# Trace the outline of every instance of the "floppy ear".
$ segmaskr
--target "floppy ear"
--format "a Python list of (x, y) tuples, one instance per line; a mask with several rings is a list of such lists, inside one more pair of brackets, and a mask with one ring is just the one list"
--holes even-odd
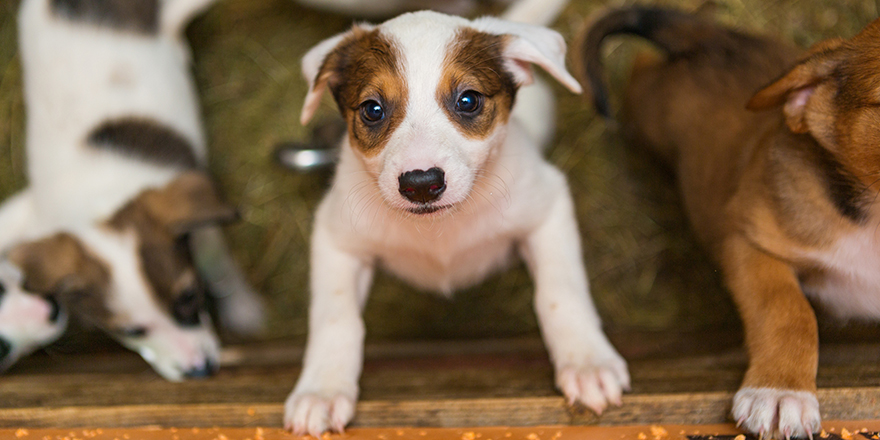
[(93, 289), (105, 285), (109, 277), (102, 264), (88, 253), (78, 240), (68, 233), (59, 233), (46, 238), (19, 244), (12, 249), (8, 256), (9, 260), (21, 269), (24, 276), (25, 290), (37, 293), (65, 294)]
[(492, 34), (510, 36), (503, 52), (506, 67), (513, 75), (516, 82), (521, 86), (530, 84), (534, 81), (531, 63), (541, 67), (573, 93), (582, 93), (582, 87), (565, 68), (566, 50), (566, 45), (562, 36), (555, 31), (544, 27), (503, 20), (491, 17), (484, 17), (474, 20), (473, 26), (476, 30)]
[(335, 72), (333, 66), (327, 62), (328, 56), (338, 48), (343, 41), (359, 32), (372, 30), (375, 26), (367, 24), (358, 24), (348, 31), (329, 38), (321, 42), (308, 51), (302, 58), (301, 65), (303, 75), (307, 82), (309, 87), (301, 114), (300, 122), (304, 125), (309, 122), (320, 104), (322, 96), (328, 88), (328, 84)]
[(805, 133), (808, 129), (805, 118), (807, 103), (818, 85), (831, 76), (844, 57), (841, 47), (846, 40), (840, 39), (832, 39), (818, 43), (811, 48), (798, 64), (781, 77), (755, 94), (746, 105), (747, 109), (754, 110), (761, 110), (784, 104), (784, 112), (787, 124), (794, 133)]
[(150, 216), (161, 224), (175, 236), (180, 236), (202, 226), (209, 224), (230, 222), (237, 219), (238, 215), (236, 210), (222, 200), (213, 182), (204, 172), (192, 171), (181, 175), (163, 188), (145, 191), (133, 202), (142, 204)]

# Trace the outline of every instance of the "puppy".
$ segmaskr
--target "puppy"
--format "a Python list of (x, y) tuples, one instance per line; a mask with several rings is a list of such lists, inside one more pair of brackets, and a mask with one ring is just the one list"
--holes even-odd
[[(303, 72), (310, 85), (300, 121), (307, 123), (319, 105), (322, 94), (329, 89), (348, 125), (333, 185), (317, 210), (311, 244), (309, 332), (302, 373), (285, 406), (285, 427), (296, 433), (318, 435), (329, 429), (340, 431), (353, 418), (362, 363), (365, 328), (360, 313), (366, 301), (374, 269), (379, 266), (417, 287), (449, 296), (457, 289), (478, 283), (491, 273), (506, 268), (517, 254), (525, 260), (536, 282), (535, 303), (541, 329), (556, 371), (556, 382), (570, 402), (582, 402), (598, 413), (610, 402), (618, 405), (629, 380), (626, 364), (605, 337), (590, 297), (572, 200), (564, 176), (540, 156), (552, 134), (553, 100), (547, 86), (534, 82), (531, 64), (539, 65), (572, 92), (581, 92), (578, 82), (565, 70), (565, 44), (560, 34), (540, 26), (492, 18), (471, 20), (430, 12), (417, 12), (400, 16), (377, 26), (361, 25), (316, 45), (303, 59)], [(505, 16), (512, 20), (542, 19), (546, 25), (554, 18), (519, 5)], [(565, 2), (541, 2), (541, 11), (561, 9)]]
[(13, 364), (20, 358), (41, 347), (50, 344), (62, 334), (66, 326), (66, 314), (62, 313), (57, 301), (51, 297), (44, 298), (25, 291), (21, 288), (23, 275), (19, 268), (7, 261), (0, 260), (0, 371), (3, 371)]
[(210, 0), (23, 0), (19, 15), (19, 38), (25, 86), (28, 187), (0, 207), (0, 248), (10, 249), (7, 259), (24, 273), (23, 288), (32, 293), (55, 295), (80, 318), (93, 323), (147, 360), (159, 374), (171, 380), (210, 375), (218, 366), (219, 344), (203, 302), (203, 287), (193, 262), (198, 263), (210, 290), (233, 294), (221, 303), (221, 318), (238, 317), (243, 326), (260, 326), (261, 305), (230, 258), (215, 224), (236, 218), (235, 211), (222, 201), (204, 169), (205, 148), (195, 91), (189, 71), (189, 53), (181, 32), (192, 16), (210, 4)]
[(818, 353), (817, 322), (808, 297), (842, 318), (880, 318), (880, 236), (876, 227), (880, 210), (877, 196), (880, 168), (880, 136), (877, 85), (880, 81), (880, 22), (875, 21), (850, 40), (836, 39), (819, 43), (803, 55), (781, 43), (728, 30), (688, 14), (668, 10), (636, 7), (612, 12), (597, 21), (583, 39), (585, 70), (600, 113), (608, 115), (608, 104), (601, 78), (600, 47), (604, 37), (620, 33), (637, 34), (656, 44), (665, 54), (661, 59), (637, 62), (625, 93), (621, 130), (632, 142), (645, 145), (667, 160), (676, 173), (686, 211), (698, 237), (720, 266), (743, 321), (750, 362), (741, 387), (734, 397), (732, 415), (745, 429), (761, 435), (782, 438), (810, 436), (821, 428), (815, 381)]

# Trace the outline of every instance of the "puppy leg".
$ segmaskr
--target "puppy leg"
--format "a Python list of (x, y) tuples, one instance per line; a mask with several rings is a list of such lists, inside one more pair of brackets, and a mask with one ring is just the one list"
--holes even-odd
[(311, 302), (309, 312), (309, 330), (302, 371), (293, 391), (286, 401), (284, 421), (285, 428), (298, 435), (308, 433), (317, 438), (330, 428), (341, 433), (346, 424), (353, 418), (358, 392), (358, 383), (363, 361), (363, 344), (365, 332), (361, 312), (372, 277), (373, 270), (370, 264), (338, 248), (325, 226), (323, 228), (320, 213), (315, 223), (311, 246)]
[(600, 319), (591, 300), (585, 268), (583, 264), (580, 243), (571, 197), (563, 182), (546, 220), (525, 239), (523, 253), (536, 284), (535, 308), (543, 336), (555, 368), (557, 386), (564, 394), (570, 403), (581, 402), (600, 415), (609, 403), (620, 405), (622, 391), (629, 388), (629, 376), (625, 362), (608, 341), (601, 328)]
[(220, 226), (209, 226), (192, 231), (190, 238), (194, 262), (206, 284), (211, 295), (216, 299), (221, 326), (237, 335), (247, 336), (259, 334), (265, 327), (265, 307), (261, 298), (251, 287), (241, 270), (232, 257), (224, 239)]
[(746, 429), (763, 436), (776, 438), (805, 437), (821, 429), (815, 382), (818, 359), (818, 336), (815, 314), (802, 292), (795, 274), (789, 265), (754, 247), (742, 237), (733, 237), (725, 242), (722, 256), (726, 282), (732, 293), (743, 320), (750, 362), (742, 386), (735, 396), (732, 413), (735, 420)]
[(6, 199), (0, 207), (0, 252), (7, 250), (9, 246), (22, 239), (25, 230), (35, 218), (35, 207), (33, 201), (32, 194), (29, 189), (26, 189)]

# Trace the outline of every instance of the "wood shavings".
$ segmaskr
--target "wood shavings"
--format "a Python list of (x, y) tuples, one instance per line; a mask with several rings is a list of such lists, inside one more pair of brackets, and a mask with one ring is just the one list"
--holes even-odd
[(661, 426), (657, 425), (651, 425), (650, 427), (651, 435), (655, 438), (653, 439), (658, 440), (664, 438), (668, 436), (668, 431)]

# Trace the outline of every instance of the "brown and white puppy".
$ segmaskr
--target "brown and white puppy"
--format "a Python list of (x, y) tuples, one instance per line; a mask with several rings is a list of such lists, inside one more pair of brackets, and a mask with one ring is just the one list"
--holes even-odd
[(236, 330), (259, 328), (262, 323), (260, 303), (231, 259), (216, 224), (235, 217), (235, 211), (221, 201), (205, 170), (206, 149), (183, 29), (192, 17), (210, 4), (212, 0), (22, 0), (19, 16), (19, 40), (25, 88), (28, 187), (0, 206), (0, 249), (8, 250), (8, 261), (19, 268), (24, 276), (22, 288), (28, 292), (53, 295), (69, 305), (72, 313), (101, 327), (125, 345), (141, 354), (162, 376), (172, 380), (211, 374), (219, 364), (219, 343), (203, 304), (202, 277), (212, 292), (222, 293), (221, 317)]
[(355, 413), (365, 331), (360, 313), (368, 295), (374, 269), (381, 267), (419, 288), (449, 296), (456, 290), (477, 283), (520, 256), (525, 260), (535, 281), (535, 305), (542, 332), (556, 372), (556, 382), (570, 402), (580, 402), (600, 413), (609, 403), (618, 404), (629, 381), (626, 365), (602, 332), (600, 320), (590, 298), (573, 204), (564, 175), (544, 160), (541, 152), (552, 136), (554, 105), (548, 86), (534, 82), (532, 63), (540, 66), (574, 93), (581, 89), (565, 68), (565, 42), (558, 33), (536, 24), (548, 24), (565, 2), (530, 2), (537, 12), (519, 4), (506, 16), (521, 23), (489, 17), (472, 20), (430, 12), (407, 13), (377, 26), (363, 24), (317, 45), (303, 58), (303, 71), (310, 85), (301, 121), (309, 121), (324, 92), (330, 90), (348, 126), (332, 188), (317, 209), (311, 245), (309, 332), (302, 373), (285, 406), (285, 426), (299, 434), (307, 432), (317, 436), (329, 429), (341, 431)]
[(621, 131), (631, 141), (653, 149), (674, 167), (688, 216), (699, 238), (718, 262), (743, 320), (750, 364), (733, 403), (733, 418), (751, 432), (781, 438), (809, 436), (821, 428), (815, 381), (818, 355), (817, 321), (808, 297), (842, 318), (880, 319), (880, 200), (880, 43), (880, 22), (875, 21), (853, 38), (823, 41), (798, 58), (798, 51), (772, 40), (745, 35), (681, 12), (637, 7), (614, 11), (595, 22), (583, 42), (586, 71), (600, 112), (608, 115), (608, 105), (601, 77), (600, 45), (606, 36), (622, 33), (641, 35), (666, 52), (662, 58), (636, 64), (625, 94)]
[(189, 252), (188, 235), (209, 223), (235, 218), (235, 212), (218, 199), (211, 183), (200, 171), (183, 174), (164, 188), (147, 190), (120, 209), (109, 220), (60, 228), (58, 232), (14, 244), (6, 257), (7, 263), (19, 269), (23, 275), (20, 285), (24, 291), (57, 299), (71, 314), (105, 331), (123, 344), (142, 355), (161, 375), (173, 380), (211, 374), (219, 364), (219, 345), (204, 307), (204, 291)]

